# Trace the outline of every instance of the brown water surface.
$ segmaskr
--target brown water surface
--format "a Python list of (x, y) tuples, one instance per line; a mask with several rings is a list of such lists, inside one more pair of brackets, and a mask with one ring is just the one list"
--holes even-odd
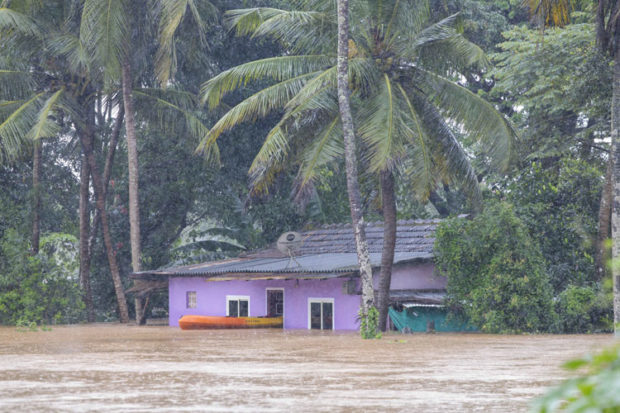
[(531, 399), (567, 375), (559, 366), (565, 360), (613, 343), (610, 335), (508, 336), (472, 334), (388, 335), (380, 340), (361, 340), (356, 334), (271, 330), (246, 330), (184, 331), (175, 328), (108, 325), (54, 327), (50, 332), (19, 332), (14, 328), (0, 327), (0, 411), (164, 411), (317, 412), (328, 411), (509, 412), (526, 411)]

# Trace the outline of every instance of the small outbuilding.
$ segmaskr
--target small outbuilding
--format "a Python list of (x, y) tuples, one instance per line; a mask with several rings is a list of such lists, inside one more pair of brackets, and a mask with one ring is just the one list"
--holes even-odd
[[(206, 315), (240, 317), (283, 316), (283, 329), (355, 330), (359, 328), (358, 315), (361, 299), (358, 264), (352, 228), (349, 224), (323, 226), (315, 230), (300, 232), (300, 241), (293, 253), (287, 254), (274, 247), (245, 254), (237, 258), (131, 274), (143, 292), (167, 286), (169, 295), (169, 326), (178, 326), (178, 320), (185, 315)], [(445, 293), (446, 279), (434, 273), (433, 254), (434, 236), (439, 220), (409, 220), (398, 222), (395, 253), (390, 295), (391, 301), (395, 308), (410, 308), (418, 306), (443, 311), (442, 303)], [(383, 242), (383, 224), (379, 222), (368, 224), (366, 229), (375, 288), (377, 288)], [(426, 326), (425, 320), (418, 320), (420, 325)]]

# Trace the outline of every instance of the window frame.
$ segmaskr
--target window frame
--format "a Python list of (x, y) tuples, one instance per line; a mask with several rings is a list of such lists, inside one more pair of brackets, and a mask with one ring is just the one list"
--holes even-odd
[(268, 292), (271, 291), (282, 291), (282, 316), (284, 319), (285, 309), (285, 293), (284, 288), (274, 287), (267, 287), (265, 290), (265, 315), (267, 315), (269, 310), (268, 305)]
[[(250, 308), (250, 296), (240, 295), (226, 295), (226, 316), (230, 318), (229, 306), (229, 302), (232, 301), (247, 301), (248, 305), (248, 313), (247, 317), (250, 317), (251, 313)], [(238, 310), (240, 306), (238, 303)], [(238, 315), (237, 317), (242, 317)]]
[(193, 290), (189, 291), (190, 290), (186, 291), (186, 309), (193, 309), (197, 308), (197, 291)]
[(323, 303), (332, 303), (332, 326), (331, 331), (335, 331), (335, 312), (336, 314), (335, 305), (335, 299), (328, 297), (308, 297), (307, 313), (308, 325), (308, 329), (311, 330), (311, 303), (321, 303), (321, 327), (320, 331), (330, 331), (323, 328)]

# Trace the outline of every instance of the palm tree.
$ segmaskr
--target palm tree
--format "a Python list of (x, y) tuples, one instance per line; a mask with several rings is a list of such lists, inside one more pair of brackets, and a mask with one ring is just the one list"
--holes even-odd
[[(362, 162), (367, 173), (382, 174), (386, 235), (383, 263), (392, 262), (395, 234), (395, 219), (392, 183), (394, 175), (406, 176), (417, 196), (424, 199), (435, 186), (443, 181), (457, 183), (470, 195), (473, 206), (481, 205), (478, 182), (467, 155), (451, 130), (454, 126), (478, 140), (499, 168), (507, 166), (516, 135), (509, 122), (491, 105), (459, 84), (460, 74), (475, 66), (486, 65), (486, 58), (480, 49), (463, 38), (455, 28), (459, 17), (455, 14), (435, 23), (429, 23), (430, 13), (426, 4), (411, 0), (394, 0), (379, 2), (368, 0), (352, 3), (350, 13), (349, 70), (353, 117), (361, 142)], [(265, 191), (276, 173), (294, 155), (293, 162), (299, 166), (299, 188), (311, 185), (319, 167), (336, 163), (343, 157), (343, 126), (339, 117), (336, 69), (336, 27), (334, 2), (325, 0), (294, 1), (295, 11), (264, 8), (234, 10), (228, 13), (228, 20), (238, 34), (272, 38), (282, 43), (286, 51), (284, 55), (242, 64), (220, 73), (202, 86), (202, 99), (213, 108), (219, 106), (226, 94), (254, 81), (273, 82), (235, 106), (218, 120), (198, 149), (207, 155), (212, 155), (219, 135), (239, 124), (275, 112), (282, 114), (280, 120), (268, 134), (250, 169), (253, 191)], [(389, 266), (385, 265), (380, 280), (381, 290), (379, 296), (380, 321), (385, 322), (390, 281)]]
[[(94, 116), (93, 83), (88, 72), (89, 61), (84, 55), (70, 24), (70, 15), (63, 15), (60, 10), (73, 11), (71, 7), (59, 7), (61, 2), (49, 2), (44, 5), (35, 1), (13, 1), (9, 7), (0, 8), (0, 36), (3, 40), (2, 56), (17, 56), (11, 62), (22, 62), (9, 70), (0, 70), (0, 86), (10, 86), (0, 89), (9, 91), (10, 97), (1, 96), (0, 135), (3, 157), (9, 157), (17, 153), (20, 144), (32, 142), (38, 147), (41, 139), (59, 133), (61, 121), (73, 123), (81, 142), (87, 167), (94, 184), (98, 209), (101, 217), (106, 251), (117, 299), (121, 321), (126, 322), (128, 315), (123, 288), (108, 225), (101, 180), (93, 153), (94, 131)], [(81, 281), (83, 288), (88, 282), (81, 271)], [(82, 233), (80, 238), (83, 245), (86, 238)], [(93, 300), (84, 297), (87, 304)]]
[(338, 7), (337, 81), (338, 104), (344, 139), (347, 183), (351, 216), (360, 270), (362, 291), (361, 316), (368, 326), (369, 311), (374, 305), (374, 292), (372, 280), (372, 273), (362, 211), (361, 196), (358, 179), (357, 160), (355, 136), (350, 100), (348, 65), (349, 43), (349, 15), (348, 0), (338, 0)]
[[(199, 38), (204, 41), (205, 31), (205, 23), (202, 15), (206, 6), (209, 13), (213, 13), (213, 6), (208, 2), (198, 2), (194, 0), (158, 0), (153, 2), (145, 1), (105, 0), (85, 0), (83, 5), (80, 32), (80, 39), (92, 56), (95, 63), (102, 68), (107, 83), (112, 90), (120, 83), (122, 92), (125, 120), (127, 142), (129, 182), (129, 213), (132, 272), (141, 272), (141, 242), (139, 196), (139, 170), (133, 90), (135, 68), (142, 73), (150, 64), (149, 45), (151, 33), (158, 33), (158, 50), (154, 57), (156, 74), (160, 83), (166, 86), (174, 75), (176, 64), (175, 44), (174, 37), (186, 14), (192, 14)], [(142, 297), (135, 297), (136, 320), (140, 325), (145, 321)], [(197, 3), (202, 3), (202, 12)], [(131, 28), (138, 28), (133, 34)]]

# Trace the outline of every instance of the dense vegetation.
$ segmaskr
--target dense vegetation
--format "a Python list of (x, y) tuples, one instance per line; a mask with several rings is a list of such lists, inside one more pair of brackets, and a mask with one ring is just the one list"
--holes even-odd
[[(130, 317), (138, 305), (118, 295), (130, 287), (129, 272), (226, 256), (272, 243), (282, 231), (350, 220), (335, 79), (336, 46), (333, 1), (244, 0), (116, 2), (109, 20), (97, 0), (0, 1), (0, 242), (0, 323), (37, 322), (49, 323), (125, 319), (119, 302), (126, 301)], [(609, 155), (612, 60), (599, 46), (593, 2), (574, 2), (569, 25), (542, 30), (520, 0), (432, 0), (425, 8), (392, 13), (396, 3), (385, 1), (385, 10), (363, 9), (364, 2), (353, 3), (350, 46), (353, 119), (360, 139), (358, 151), (364, 216), (371, 219), (428, 218), (469, 214), (469, 219), (449, 218), (438, 232), (438, 267), (449, 279), (449, 305), (455, 317), (465, 317), (485, 331), (593, 332), (612, 329), (611, 277), (605, 267), (604, 239), (610, 237), (609, 202), (601, 202), (612, 178), (605, 176)], [(131, 130), (135, 129), (139, 178), (132, 171)], [(131, 216), (130, 188), (139, 189), (139, 217)], [(149, 308), (166, 306), (166, 296), (152, 296)], [(388, 196), (390, 180), (393, 187), (395, 214), (390, 218)], [(129, 102), (122, 89), (134, 88)], [(250, 6), (267, 8), (228, 12)]]

